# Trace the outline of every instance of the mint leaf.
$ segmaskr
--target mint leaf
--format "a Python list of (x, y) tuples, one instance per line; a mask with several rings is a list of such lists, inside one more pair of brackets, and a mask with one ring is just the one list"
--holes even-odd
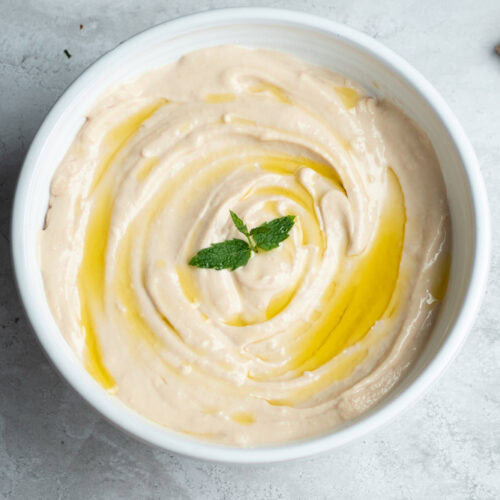
[(219, 243), (211, 244), (211, 246), (201, 250), (189, 261), (189, 265), (201, 268), (210, 268), (218, 270), (227, 269), (234, 270), (239, 267), (245, 266), (250, 258), (251, 252), (250, 247), (247, 242), (240, 239), (233, 239)]
[(294, 215), (290, 215), (282, 217), (264, 223), (250, 231), (250, 235), (252, 236), (255, 243), (258, 247), (266, 251), (276, 248), (283, 241), (288, 238), (289, 233), (293, 226), (295, 217)]
[(243, 222), (242, 219), (240, 219), (236, 213), (230, 210), (230, 214), (235, 225), (238, 230), (247, 237), (250, 249), (255, 252), (257, 252), (257, 249), (250, 237), (250, 234), (247, 227)]
[(231, 210), (230, 209), (230, 214), (234, 223), (236, 227), (240, 232), (246, 236), (250, 235), (249, 234), (248, 228), (238, 216), (236, 213)]

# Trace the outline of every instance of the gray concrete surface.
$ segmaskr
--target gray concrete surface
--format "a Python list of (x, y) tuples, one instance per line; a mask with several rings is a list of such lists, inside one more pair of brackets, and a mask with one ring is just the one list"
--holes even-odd
[[(120, 0), (0, 0), (0, 498), (88, 499), (142, 498), (217, 499), (339, 498), (348, 499), (500, 498), (500, 156), (500, 59), (492, 49), (500, 40), (500, 0), (421, 1), (322, 0), (230, 1), (218, 0)], [(476, 149), (487, 184), (493, 219), (494, 250), (489, 286), (479, 318), (459, 357), (421, 401), (389, 426), (345, 448), (314, 458), (293, 463), (265, 466), (214, 465), (180, 457), (134, 441), (103, 420), (55, 373), (29, 330), (13, 286), (9, 256), (9, 219), (15, 182), (28, 145), (44, 117), (66, 86), (90, 63), (123, 40), (148, 27), (180, 15), (211, 8), (253, 5), (299, 9), (339, 21), (365, 32), (391, 47), (415, 66), (437, 87), (464, 125)], [(65, 48), (73, 55), (70, 60), (62, 53)]]

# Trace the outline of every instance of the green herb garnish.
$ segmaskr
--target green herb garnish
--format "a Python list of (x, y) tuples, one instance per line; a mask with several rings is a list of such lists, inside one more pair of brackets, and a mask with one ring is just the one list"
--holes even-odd
[(248, 242), (237, 238), (218, 243), (211, 244), (211, 246), (201, 250), (189, 261), (189, 265), (202, 268), (209, 268), (218, 270), (229, 269), (233, 271), (239, 267), (245, 266), (249, 260), (252, 252), (256, 253), (260, 250), (268, 251), (278, 247), (281, 242), (287, 239), (295, 221), (295, 215), (284, 216), (264, 223), (257, 227), (249, 231), (247, 227), (242, 220), (233, 211), (229, 211), (235, 227), (246, 236)]
[(69, 60), (72, 56), (70, 52), (66, 49), (64, 49), (64, 53)]

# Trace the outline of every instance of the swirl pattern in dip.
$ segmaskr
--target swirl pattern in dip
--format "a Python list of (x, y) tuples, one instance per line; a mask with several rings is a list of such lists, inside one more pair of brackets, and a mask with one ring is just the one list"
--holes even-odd
[[(279, 53), (233, 47), (218, 47), (191, 53), (176, 62), (109, 91), (92, 110), (52, 181), (50, 207), (42, 237), (41, 267), (52, 312), (68, 342), (96, 380), (139, 413), (174, 430), (222, 443), (250, 445), (301, 438), (323, 432), (371, 407), (393, 387), (415, 359), (428, 336), (446, 289), (451, 235), (446, 195), (437, 159), (428, 139), (408, 117), (390, 103), (377, 101), (345, 78)], [(232, 272), (192, 268), (186, 263), (201, 247), (239, 236), (228, 214), (231, 208), (251, 227), (288, 213), (298, 216), (289, 238), (274, 250), (254, 255), (247, 265)]]

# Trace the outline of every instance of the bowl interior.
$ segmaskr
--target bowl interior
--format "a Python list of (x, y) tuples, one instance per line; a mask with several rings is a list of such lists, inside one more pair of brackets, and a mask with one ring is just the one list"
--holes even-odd
[[(457, 320), (468, 291), (475, 260), (477, 215), (470, 186), (470, 174), (464, 166), (464, 159), (433, 103), (423, 96), (425, 81), (410, 83), (408, 79), (410, 68), (398, 58), (369, 38), (338, 25), (302, 14), (255, 9), (220, 11), (187, 17), (152, 29), (130, 40), (99, 60), (72, 85), (56, 105), (45, 121), (28, 154), (18, 187), (13, 224), (14, 261), (21, 294), (31, 321), (44, 347), (56, 366), (78, 391), (106, 416), (126, 430), (142, 439), (176, 451), (204, 458), (239, 461), (269, 461), (296, 457), (340, 445), (366, 432), (401, 409), (401, 397), (406, 391), (406, 400), (415, 399), (422, 391), (408, 395), (408, 390), (441, 353)], [(236, 44), (284, 51), (316, 64), (327, 67), (356, 81), (373, 94), (393, 101), (418, 123), (430, 138), (440, 161), (448, 195), (453, 227), (453, 258), (448, 292), (432, 336), (416, 365), (392, 393), (369, 412), (326, 436), (304, 442), (266, 448), (243, 450), (201, 443), (159, 427), (136, 414), (104, 391), (82, 367), (61, 335), (48, 307), (37, 257), (37, 238), (47, 210), (51, 178), (97, 97), (108, 87), (175, 60), (186, 53), (199, 48), (224, 44)], [(439, 361), (447, 365), (451, 354)]]

